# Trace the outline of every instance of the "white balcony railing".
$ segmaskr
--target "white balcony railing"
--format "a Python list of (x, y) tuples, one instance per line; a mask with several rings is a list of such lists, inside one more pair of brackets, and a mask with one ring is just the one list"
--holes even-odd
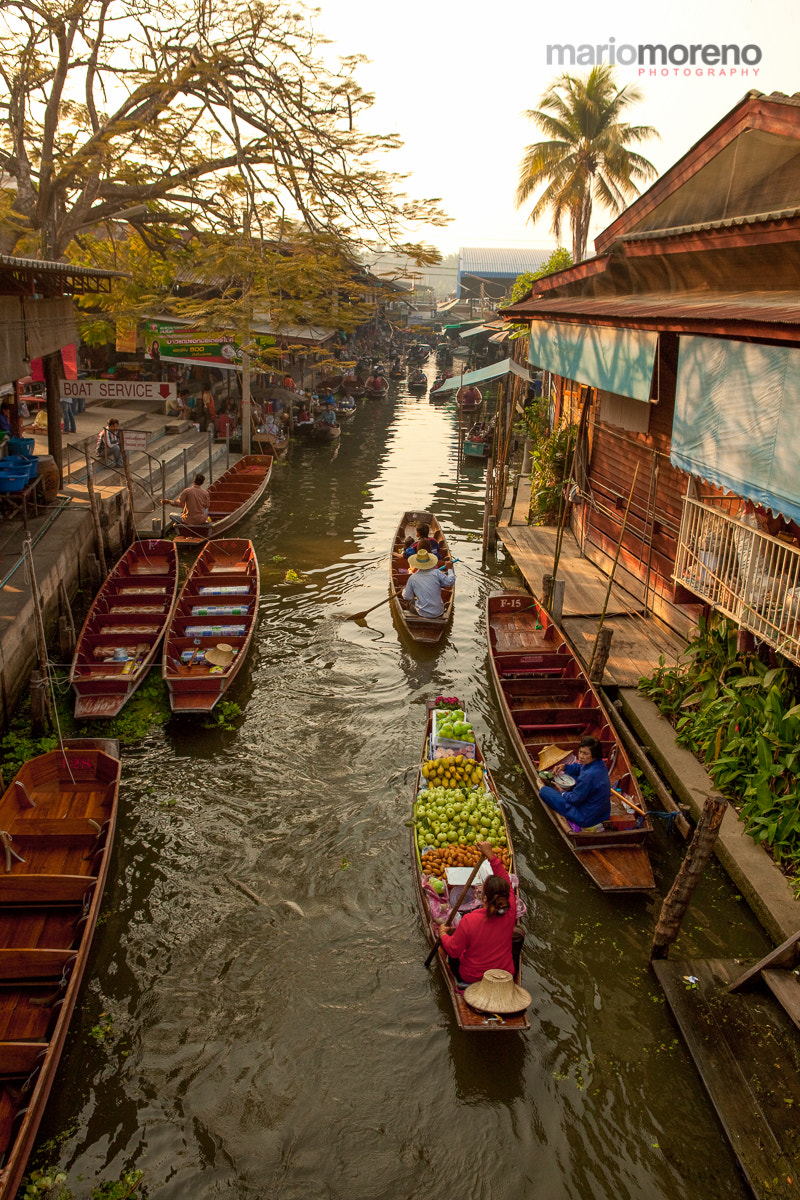
[(800, 547), (788, 541), (771, 536), (730, 515), (721, 508), (701, 501), (685, 498), (673, 579), (683, 586), (787, 657), (800, 663)]

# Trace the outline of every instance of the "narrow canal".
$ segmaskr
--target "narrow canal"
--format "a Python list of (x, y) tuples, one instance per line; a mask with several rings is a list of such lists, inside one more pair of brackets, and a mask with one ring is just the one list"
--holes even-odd
[[(174, 723), (124, 755), (120, 838), (82, 999), (41, 1130), (40, 1142), (61, 1135), (60, 1159), (78, 1196), (129, 1167), (142, 1168), (150, 1199), (403, 1200), (449, 1195), (486, 1199), (735, 1200), (747, 1192), (646, 962), (658, 898), (608, 899), (595, 890), (566, 854), (514, 763), (488, 682), (482, 603), (490, 588), (515, 581), (509, 563), (480, 567), (484, 467), (459, 467), (456, 417), (393, 385), (389, 403), (361, 402), (338, 447), (293, 447), (288, 463), (275, 468), (269, 501), (239, 534), (254, 539), (262, 569), (262, 608), (254, 653), (234, 695), (244, 713), (234, 732)], [(427, 698), (442, 693), (461, 697), (508, 808), (528, 912), (523, 981), (534, 997), (530, 1035), (480, 1038), (458, 1034), (438, 972), (423, 969), (427, 950), (414, 902), (406, 826)], [(339, 619), (387, 596), (389, 543), (403, 509), (430, 507), (445, 527), (459, 563), (454, 622), (439, 654), (406, 645), (386, 604), (362, 626)], [(712, 866), (691, 908), (678, 950), (695, 955), (759, 955), (766, 945), (743, 903)], [(679, 864), (679, 847), (657, 829), (654, 856), (662, 895)]]

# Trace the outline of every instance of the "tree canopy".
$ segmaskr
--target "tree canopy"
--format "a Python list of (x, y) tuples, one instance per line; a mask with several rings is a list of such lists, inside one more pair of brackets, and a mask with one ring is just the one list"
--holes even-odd
[(513, 287), (508, 303), (512, 304), (520, 300), (530, 292), (534, 282), (546, 276), (565, 269), (573, 265), (573, 257), (565, 247), (557, 247), (539, 270), (532, 272), (526, 272), (518, 276)]
[(634, 126), (621, 119), (626, 110), (642, 100), (642, 90), (630, 85), (618, 88), (612, 66), (605, 64), (594, 67), (586, 77), (575, 77), (565, 73), (554, 80), (541, 98), (539, 108), (525, 113), (549, 139), (527, 146), (521, 162), (516, 199), (519, 208), (538, 193), (528, 219), (532, 222), (551, 211), (553, 232), (558, 239), (565, 219), (570, 221), (573, 261), (579, 262), (585, 257), (594, 200), (615, 215), (639, 193), (639, 184), (653, 179), (658, 174), (652, 163), (630, 147), (659, 135), (651, 126)]
[(395, 134), (375, 135), (359, 125), (373, 98), (356, 83), (357, 55), (327, 64), (311, 13), (278, 0), (159, 0), (3, 0), (4, 23), (0, 38), (0, 74), (5, 85), (0, 94), (0, 249), (58, 258), (85, 232), (121, 218), (136, 229), (146, 245), (159, 250), (170, 227), (183, 232), (283, 239), (287, 228), (334, 239), (345, 248), (375, 241), (426, 257), (422, 247), (408, 243), (409, 229), (415, 222), (446, 223), (436, 200), (409, 200), (401, 191), (403, 177), (378, 169), (374, 157), (401, 144)]

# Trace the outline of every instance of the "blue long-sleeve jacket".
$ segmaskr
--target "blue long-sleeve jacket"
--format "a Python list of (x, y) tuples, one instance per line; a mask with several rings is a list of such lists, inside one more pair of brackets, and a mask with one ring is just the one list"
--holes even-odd
[(594, 760), (586, 765), (572, 763), (562, 768), (563, 772), (576, 779), (575, 787), (566, 793), (550, 787), (544, 787), (539, 791), (542, 798), (550, 807), (584, 828), (610, 819), (610, 799), (611, 787), (607, 768), (602, 760)]

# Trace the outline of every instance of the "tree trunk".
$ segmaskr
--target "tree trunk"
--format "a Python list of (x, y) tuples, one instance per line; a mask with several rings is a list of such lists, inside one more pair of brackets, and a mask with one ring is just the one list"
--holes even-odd
[(713, 795), (707, 798), (684, 860), (669, 893), (664, 901), (652, 944), (650, 960), (667, 958), (668, 948), (677, 937), (693, 892), (712, 853), (728, 803), (721, 796)]

